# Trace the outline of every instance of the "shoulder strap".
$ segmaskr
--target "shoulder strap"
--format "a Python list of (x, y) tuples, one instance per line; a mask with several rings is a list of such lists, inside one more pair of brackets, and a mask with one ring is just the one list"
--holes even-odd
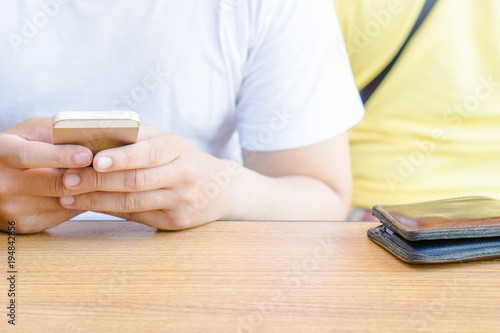
[(438, 0), (426, 0), (421, 12), (414, 25), (407, 38), (403, 44), (400, 49), (392, 60), (387, 66), (379, 75), (360, 91), (361, 99), (362, 97), (363, 104), (365, 104), (385, 78), (397, 61), (403, 52), (409, 42), (427, 17)]

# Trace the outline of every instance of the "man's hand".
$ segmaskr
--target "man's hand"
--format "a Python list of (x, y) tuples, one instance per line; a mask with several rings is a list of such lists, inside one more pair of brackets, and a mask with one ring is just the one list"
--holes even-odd
[(92, 161), (92, 153), (86, 147), (65, 145), (55, 146), (51, 144), (51, 118), (32, 118), (11, 128), (0, 134), (0, 230), (6, 231), (9, 221), (16, 221), (16, 231), (20, 233), (35, 233), (55, 226), (77, 215), (83, 211), (69, 210), (60, 205), (58, 197), (74, 194), (63, 186), (62, 178), (66, 168), (82, 168), (90, 165)]
[(231, 204), (230, 196), (232, 183), (231, 179), (225, 179), (223, 184), (217, 182), (217, 174), (229, 168), (234, 176), (243, 168), (232, 162), (216, 158), (194, 147), (184, 138), (163, 132), (151, 126), (141, 125), (138, 143), (126, 146), (102, 151), (95, 155), (93, 168), (67, 170), (64, 176), (64, 184), (68, 190), (87, 193), (74, 196), (65, 196), (60, 199), (61, 204), (71, 210), (90, 210), (110, 214), (146, 224), (161, 229), (175, 230), (188, 228), (219, 219), (225, 216)]

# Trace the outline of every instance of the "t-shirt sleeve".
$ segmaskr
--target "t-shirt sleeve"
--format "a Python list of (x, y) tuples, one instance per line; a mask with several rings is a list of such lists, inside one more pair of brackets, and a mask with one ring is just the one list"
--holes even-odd
[(247, 61), (243, 70), (243, 80), (237, 97), (236, 120), (242, 149), (252, 151), (272, 151), (299, 148), (324, 141), (344, 132), (361, 120), (365, 113), (355, 85), (333, 2), (329, 0), (262, 0), (252, 19), (251, 36)]

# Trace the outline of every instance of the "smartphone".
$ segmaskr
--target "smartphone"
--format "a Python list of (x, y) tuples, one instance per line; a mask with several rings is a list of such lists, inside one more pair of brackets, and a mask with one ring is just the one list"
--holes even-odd
[(118, 147), (136, 142), (139, 128), (139, 115), (132, 111), (63, 111), (55, 114), (52, 119), (52, 140), (53, 144), (73, 144), (82, 145), (90, 149), (94, 155), (101, 150)]

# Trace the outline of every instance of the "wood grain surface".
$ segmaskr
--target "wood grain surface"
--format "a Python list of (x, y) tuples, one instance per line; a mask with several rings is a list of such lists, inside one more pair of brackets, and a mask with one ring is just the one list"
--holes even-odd
[(43, 233), (16, 237), (16, 327), (7, 324), (7, 234), (0, 234), (1, 272), (1, 312), (0, 332), (289, 332), (490, 332), (500, 330), (500, 260), (447, 265), (413, 266), (401, 262), (367, 239), (366, 230), (377, 223), (329, 222), (217, 222), (193, 229), (179, 232), (163, 232), (132, 222), (67, 222)]

